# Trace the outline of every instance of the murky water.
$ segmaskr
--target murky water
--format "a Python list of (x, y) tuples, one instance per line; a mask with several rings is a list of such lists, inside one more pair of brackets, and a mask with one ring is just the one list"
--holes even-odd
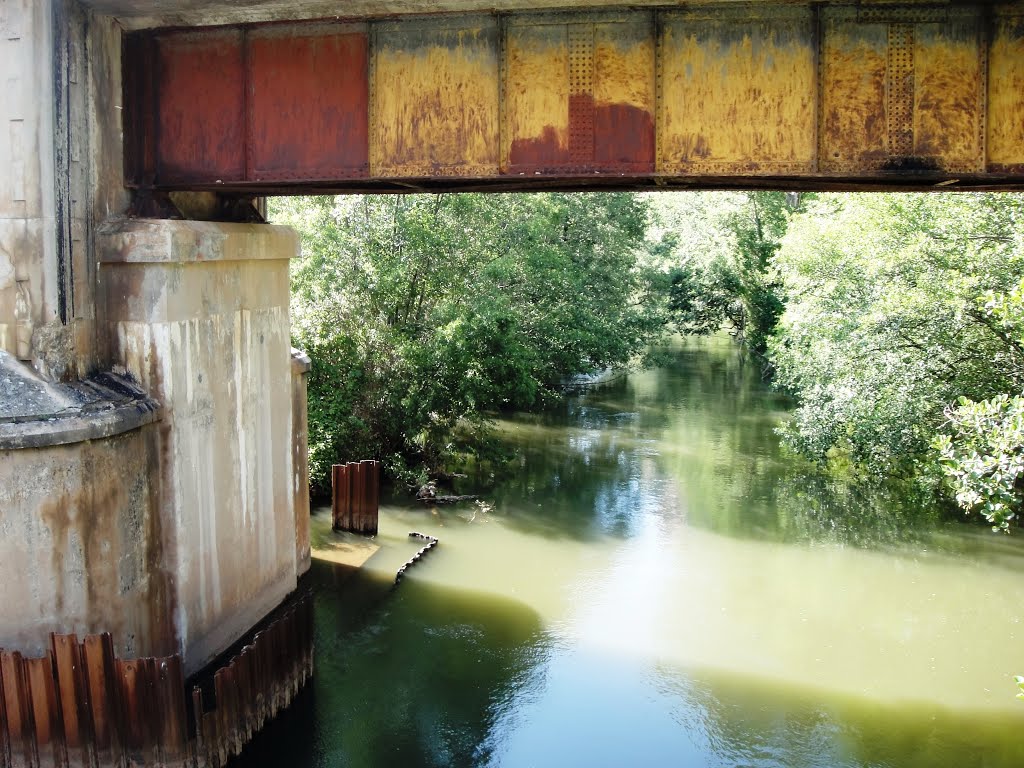
[[(488, 491), (489, 512), (470, 505), (434, 513), (397, 503), (382, 509), (381, 550), (358, 575), (346, 580), (329, 565), (315, 563), (312, 577), (317, 597), (317, 673), (311, 690), (246, 752), (246, 766), (786, 766), (1024, 766), (1024, 703), (1014, 699), (1013, 673), (1024, 673), (1024, 535), (1003, 538), (891, 499), (874, 498), (819, 475), (780, 451), (773, 429), (786, 415), (786, 403), (762, 386), (724, 338), (682, 347), (672, 366), (638, 374), (568, 402), (560, 412), (512, 419), (500, 428), (519, 458), (515, 473)], [(392, 592), (388, 588), (397, 568), (419, 545), (406, 534), (413, 529), (439, 537), (442, 543)]]

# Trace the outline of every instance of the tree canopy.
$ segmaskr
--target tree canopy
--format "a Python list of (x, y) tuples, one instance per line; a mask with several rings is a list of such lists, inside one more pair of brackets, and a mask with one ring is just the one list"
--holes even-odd
[[(948, 468), (959, 454), (951, 446), (966, 437), (968, 412), (947, 409), (961, 398), (971, 402), (1021, 393), (1024, 382), (1017, 327), (986, 307), (1014, 289), (1024, 276), (1024, 243), (1021, 238), (1024, 198), (1006, 194), (889, 195), (825, 195), (809, 204), (807, 213), (793, 218), (774, 262), (786, 299), (786, 308), (768, 348), (780, 384), (795, 394), (799, 404), (787, 436), (792, 445), (814, 458), (848, 461), (865, 472), (881, 476), (895, 474), (934, 484), (942, 477), (934, 447), (942, 434), (952, 443), (941, 442)], [(958, 490), (956, 496), (970, 508), (979, 507), (974, 498)]]
[(794, 194), (777, 192), (721, 193), (470, 194), (299, 198), (274, 200), (273, 219), (294, 225), (302, 234), (303, 254), (293, 265), (293, 325), (296, 344), (310, 351), (310, 461), (314, 488), (323, 491), (332, 461), (380, 457), (394, 476), (424, 475), (460, 453), (485, 453), (488, 416), (503, 409), (533, 409), (557, 398), (570, 377), (631, 363), (664, 332), (708, 334), (728, 329), (796, 401), (794, 417), (782, 431), (789, 446), (813, 459), (866, 478), (907, 479), (928, 493), (943, 494), (1004, 530), (1024, 503), (1024, 198), (1015, 194)]
[(459, 442), (459, 431), (480, 434), (489, 412), (507, 408), (531, 408), (558, 394), (567, 377), (627, 364), (664, 324), (655, 273), (644, 261), (648, 211), (644, 200), (631, 194), (462, 194), (279, 199), (272, 209), (273, 220), (294, 225), (302, 234), (303, 254), (293, 267), (293, 334), (313, 358), (309, 393), (311, 478), (322, 491), (330, 463), (341, 458), (381, 457), (393, 473), (439, 467), (455, 450), (480, 448), (480, 440)]

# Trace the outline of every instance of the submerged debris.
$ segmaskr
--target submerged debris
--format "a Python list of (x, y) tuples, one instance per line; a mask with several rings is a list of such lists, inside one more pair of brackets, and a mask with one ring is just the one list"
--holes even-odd
[(479, 498), (477, 495), (446, 495), (437, 493), (437, 486), (435, 481), (432, 480), (419, 488), (416, 495), (416, 499), (426, 504), (449, 504), (458, 502), (475, 500)]
[(428, 552), (438, 544), (439, 540), (435, 537), (414, 531), (409, 533), (409, 538), (417, 538), (425, 540), (427, 544), (419, 549), (401, 568), (397, 571), (394, 586), (398, 585), (404, 576), (407, 569), (417, 562)]

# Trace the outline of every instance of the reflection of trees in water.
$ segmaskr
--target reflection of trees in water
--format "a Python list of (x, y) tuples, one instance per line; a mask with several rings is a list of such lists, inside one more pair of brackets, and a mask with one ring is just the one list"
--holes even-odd
[(890, 481), (887, 485), (833, 476), (783, 450), (775, 430), (790, 404), (760, 381), (756, 366), (742, 364), (742, 357), (712, 342), (706, 346), (687, 348), (658, 380), (660, 399), (677, 405), (661, 441), (680, 449), (663, 451), (662, 468), (680, 484), (690, 524), (730, 536), (792, 542), (826, 541), (868, 547), (903, 544), (924, 538), (941, 518), (943, 513), (917, 491)]
[[(366, 584), (349, 584), (340, 594), (325, 584), (330, 578), (318, 577), (316, 613), (316, 672), (312, 691), (289, 716), (271, 727), (250, 748), (242, 765), (249, 768), (289, 765), (334, 767), (355, 766), (367, 768), (472, 765), (488, 759), (479, 749), (492, 726), (497, 694), (517, 689), (545, 650), (539, 615), (524, 604), (489, 594), (484, 595), (411, 581), (392, 593), (377, 588), (372, 605), (366, 605)], [(350, 619), (350, 598), (365, 603), (354, 610), (361, 618)]]
[(646, 514), (684, 518), (695, 526), (732, 536), (791, 542), (827, 541), (862, 546), (880, 546), (922, 539), (943, 516), (934, 506), (894, 483), (884, 486), (838, 478), (782, 451), (775, 430), (789, 403), (762, 383), (756, 366), (749, 365), (727, 339), (687, 344), (661, 368), (601, 386), (582, 397), (569, 398), (562, 408), (537, 415), (519, 415), (507, 441), (519, 456), (508, 471), (500, 474), (492, 496), (497, 514), (504, 515), (510, 525), (527, 532), (586, 539), (601, 536), (631, 537)]
[(961, 768), (1024, 766), (1024, 742), (1018, 737), (1020, 718), (1003, 714), (953, 712), (920, 704), (892, 705), (787, 686), (776, 681), (761, 681), (737, 674), (702, 671), (688, 677), (676, 670), (661, 668), (657, 675), (664, 695), (672, 707), (676, 720), (704, 743), (708, 766), (774, 766), (789, 768), (877, 767), (922, 768), (953, 766)]
[(530, 533), (588, 539), (600, 536), (629, 536), (634, 533), (641, 516), (659, 509), (661, 477), (651, 458), (656, 450), (643, 414), (628, 409), (628, 404), (621, 399), (595, 406), (574, 398), (558, 415), (557, 422), (552, 425), (553, 413), (526, 423), (514, 435), (518, 458), (509, 471), (501, 475), (498, 485), (488, 497), (495, 504), (495, 514), (503, 515), (510, 526)]
[[(729, 491), (711, 504), (690, 508), (689, 523), (702, 528), (738, 538), (753, 538), (791, 543), (826, 542), (873, 548), (907, 545), (930, 538), (935, 527), (944, 517), (943, 511), (905, 489), (892, 485), (887, 487), (830, 477), (810, 468), (779, 472), (779, 468), (753, 462), (736, 467), (729, 475)], [(718, 466), (715, 475), (721, 477)]]

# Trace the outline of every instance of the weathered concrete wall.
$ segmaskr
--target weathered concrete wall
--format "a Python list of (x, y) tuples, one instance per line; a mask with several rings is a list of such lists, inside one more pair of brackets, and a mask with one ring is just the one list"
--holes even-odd
[(57, 319), (59, 278), (56, 257), (53, 134), (54, 130), (52, 45), (53, 29), (50, 5), (36, 0), (6, 0), (0, 8), (0, 68), (4, 82), (4, 96), (0, 101), (0, 206), (0, 347), (23, 360), (32, 359), (32, 333)]
[(296, 543), (296, 557), (297, 571), (300, 576), (311, 567), (310, 508), (308, 459), (308, 412), (307, 403), (308, 385), (307, 381), (311, 363), (310, 359), (302, 351), (292, 350), (292, 431), (293, 483)]
[(38, 656), (48, 645), (50, 632), (86, 634), (111, 631), (119, 654), (129, 656), (171, 653), (176, 645), (170, 620), (174, 602), (164, 564), (162, 521), (159, 512), (159, 478), (150, 468), (159, 465), (159, 433), (155, 423), (107, 439), (21, 450), (0, 450), (0, 646)]
[(0, 102), (0, 254), (0, 348), (25, 361), (50, 380), (70, 380), (95, 371), (95, 255), (91, 234), (97, 223), (126, 209), (129, 197), (123, 183), (121, 129), (121, 28), (113, 18), (90, 14), (75, 0), (4, 0), (0, 5), (0, 68), (4, 81), (4, 97)]
[(188, 674), (205, 664), (272, 609), (296, 586), (296, 528), (292, 430), (293, 408), (289, 311), (288, 260), (298, 252), (297, 235), (288, 228), (259, 225), (139, 220), (109, 224), (97, 231), (103, 332), (109, 345), (105, 352), (109, 365), (122, 366), (166, 409), (160, 428), (164, 568), (170, 573), (176, 596), (175, 625)]

